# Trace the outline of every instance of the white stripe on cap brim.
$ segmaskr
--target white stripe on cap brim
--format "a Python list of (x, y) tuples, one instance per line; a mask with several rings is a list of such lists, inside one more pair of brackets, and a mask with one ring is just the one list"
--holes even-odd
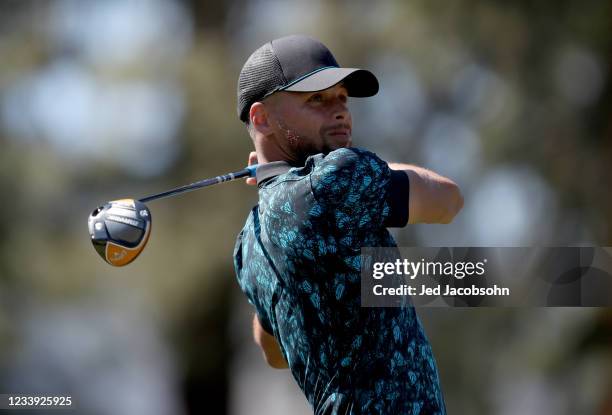
[(378, 81), (374, 74), (367, 70), (355, 68), (342, 68), (330, 67), (315, 71), (311, 75), (307, 75), (301, 79), (280, 90), (296, 92), (314, 92), (323, 90), (331, 87), (344, 80), (349, 96), (356, 97), (367, 97), (375, 95), (378, 91), (379, 87)]

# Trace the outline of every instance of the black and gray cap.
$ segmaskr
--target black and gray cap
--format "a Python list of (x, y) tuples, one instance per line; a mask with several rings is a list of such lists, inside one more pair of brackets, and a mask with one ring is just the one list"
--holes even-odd
[(252, 53), (241, 70), (238, 82), (238, 99), (237, 110), (240, 120), (247, 122), (251, 105), (278, 91), (312, 92), (326, 89), (342, 81), (347, 89), (349, 97), (368, 97), (377, 94), (379, 86), (377, 79), (370, 71), (354, 68), (341, 68), (328, 48), (320, 42), (310, 37), (301, 35), (293, 35), (273, 40), (265, 44)]

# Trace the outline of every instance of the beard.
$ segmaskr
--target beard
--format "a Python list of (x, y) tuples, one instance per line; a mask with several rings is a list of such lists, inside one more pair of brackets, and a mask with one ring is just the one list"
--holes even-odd
[(294, 166), (303, 166), (308, 157), (321, 153), (325, 155), (337, 149), (351, 147), (352, 141), (350, 134), (347, 136), (331, 136), (327, 134), (323, 128), (319, 132), (317, 137), (311, 137), (307, 135), (299, 133), (282, 122), (278, 122), (278, 126), (282, 130), (283, 136), (287, 149), (286, 153), (289, 159), (289, 163)]

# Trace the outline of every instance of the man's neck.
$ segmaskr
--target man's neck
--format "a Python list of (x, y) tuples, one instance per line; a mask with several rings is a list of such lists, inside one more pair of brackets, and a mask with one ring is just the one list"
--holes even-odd
[(255, 148), (257, 155), (257, 160), (258, 164), (263, 164), (278, 161), (284, 161), (293, 166), (303, 166), (305, 159), (299, 159), (297, 155), (288, 153), (285, 149), (282, 148), (270, 139), (263, 137), (255, 140)]

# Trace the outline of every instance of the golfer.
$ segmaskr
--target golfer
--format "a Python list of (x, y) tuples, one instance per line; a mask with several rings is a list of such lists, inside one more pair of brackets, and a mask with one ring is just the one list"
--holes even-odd
[(362, 308), (360, 302), (360, 248), (365, 247), (396, 247), (395, 242), (386, 228), (416, 223), (449, 223), (462, 207), (463, 201), (457, 184), (426, 169), (404, 164), (387, 163), (368, 150), (352, 147), (352, 120), (347, 97), (368, 97), (378, 93), (378, 80), (367, 70), (340, 67), (331, 53), (322, 43), (309, 37), (295, 35), (274, 40), (263, 45), (250, 56), (241, 71), (238, 82), (238, 116), (246, 125), (255, 147), (249, 158), (250, 165), (257, 162), (256, 180), (260, 201), (251, 211), (237, 239), (234, 255), (234, 263), (239, 285), (254, 308), (253, 334), (269, 365), (276, 368), (289, 368), (316, 414), (446, 414), (445, 405), (436, 365), (430, 345), (413, 307), (393, 308)]

